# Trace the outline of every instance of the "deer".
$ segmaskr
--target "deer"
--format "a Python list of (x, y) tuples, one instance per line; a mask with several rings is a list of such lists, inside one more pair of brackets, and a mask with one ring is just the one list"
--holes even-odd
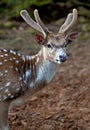
[(37, 8), (34, 11), (35, 20), (32, 19), (27, 11), (28, 10), (22, 10), (21, 9), (20, 14), (27, 24), (31, 26), (31, 27), (39, 32), (40, 33), (35, 35), (37, 36), (35, 37), (37, 42), (40, 46), (41, 47), (37, 54), (31, 55), (27, 55), (19, 53), (21, 52), (16, 52), (12, 50), (0, 49), (0, 130), (8, 130), (9, 128), (9, 124), (8, 117), (9, 109), (14, 106), (22, 103), (26, 101), (25, 100), (48, 84), (52, 80), (58, 69), (60, 64), (63, 62), (67, 61), (68, 57), (66, 50), (67, 45), (71, 44), (77, 36), (76, 32), (69, 33), (69, 30), (76, 24), (77, 20), (78, 12), (77, 14), (77, 9), (73, 9), (73, 12), (68, 14), (66, 20), (62, 26), (60, 28), (57, 34), (55, 34), (46, 27), (40, 18)]

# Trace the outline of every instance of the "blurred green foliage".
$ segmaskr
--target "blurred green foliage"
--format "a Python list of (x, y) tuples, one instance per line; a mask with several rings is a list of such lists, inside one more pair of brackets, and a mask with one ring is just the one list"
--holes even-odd
[(29, 8), (29, 7), (33, 5), (36, 6), (42, 6), (50, 3), (52, 1), (50, 0), (24, 0), (26, 1), (20, 0), (0, 0), (0, 13), (2, 14), (6, 14), (11, 17), (16, 16), (17, 17), (18, 16), (21, 9)]
[[(85, 8), (86, 9), (89, 10), (90, 8), (90, 0), (74, 0), (76, 1), (72, 0), (0, 0), (0, 17), (2, 18), (6, 17), (11, 18), (16, 18), (16, 19), (20, 17), (20, 14), (19, 13), (21, 9), (26, 9), (30, 10), (30, 14), (34, 12), (32, 11), (36, 8), (39, 9), (40, 14), (44, 20), (45, 18), (46, 20), (47, 21), (52, 20), (47, 18), (52, 18), (54, 20), (55, 20), (60, 17), (66, 16), (66, 14), (64, 13), (59, 13), (61, 12), (65, 12), (66, 9), (68, 13), (71, 10), (69, 9), (75, 8), (79, 8), (80, 6), (80, 11), (82, 14), (83, 15), (82, 11), (83, 13), (84, 11), (84, 16), (86, 16), (87, 18), (87, 11), (85, 10), (86, 11), (82, 10)], [(89, 19), (90, 17), (90, 13), (88, 13), (88, 17)], [(81, 8), (82, 6), (83, 8)]]

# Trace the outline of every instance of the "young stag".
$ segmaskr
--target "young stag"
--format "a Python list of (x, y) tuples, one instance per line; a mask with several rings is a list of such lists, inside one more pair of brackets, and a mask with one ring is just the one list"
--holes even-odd
[(11, 105), (13, 106), (22, 102), (34, 93), (42, 88), (49, 83), (55, 74), (58, 68), (60, 63), (65, 61), (67, 60), (67, 56), (65, 48), (69, 44), (74, 40), (77, 34), (78, 33), (67, 34), (68, 30), (74, 26), (77, 20), (77, 10), (73, 8), (73, 13), (69, 13), (64, 24), (61, 27), (56, 35), (51, 32), (47, 28), (43, 23), (40, 18), (37, 10), (34, 11), (35, 18), (36, 22), (31, 18), (26, 10), (22, 10), (20, 13), (24, 20), (33, 28), (43, 34), (43, 38), (41, 35), (36, 35), (36, 39), (37, 41), (41, 46), (41, 48), (39, 52), (35, 55), (31, 56), (27, 55), (23, 55), (14, 51), (10, 50), (0, 50), (0, 130), (8, 130), (8, 112)]

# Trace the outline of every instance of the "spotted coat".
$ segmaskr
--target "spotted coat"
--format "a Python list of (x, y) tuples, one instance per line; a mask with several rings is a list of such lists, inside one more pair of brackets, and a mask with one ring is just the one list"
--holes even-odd
[(27, 89), (27, 85), (23, 82), (22, 70), (23, 71), (24, 58), (21, 58), (21, 57), (20, 53), (16, 53), (15, 51), (9, 50), (0, 50), (0, 101), (2, 101), (9, 100), (15, 98), (19, 96), (23, 93), (24, 93), (24, 90)]

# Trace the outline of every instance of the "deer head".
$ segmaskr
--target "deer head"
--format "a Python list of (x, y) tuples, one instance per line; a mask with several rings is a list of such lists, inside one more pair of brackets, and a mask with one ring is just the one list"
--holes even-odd
[(48, 60), (56, 63), (60, 63), (67, 60), (66, 47), (69, 44), (76, 38), (77, 34), (78, 33), (74, 33), (68, 34), (68, 32), (75, 24), (77, 20), (77, 10), (75, 9), (73, 9), (73, 13), (69, 13), (67, 17), (65, 22), (64, 23), (60, 28), (58, 33), (56, 34), (55, 34), (48, 30), (48, 29), (41, 20), (38, 13), (38, 10), (35, 10), (34, 13), (35, 18), (36, 22), (31, 18), (26, 10), (22, 10), (20, 13), (23, 18), (26, 22), (27, 23), (33, 28), (43, 34), (43, 36), (38, 34), (37, 36), (36, 34), (36, 39), (38, 43), (42, 46), (43, 50), (43, 55), (45, 60)]

